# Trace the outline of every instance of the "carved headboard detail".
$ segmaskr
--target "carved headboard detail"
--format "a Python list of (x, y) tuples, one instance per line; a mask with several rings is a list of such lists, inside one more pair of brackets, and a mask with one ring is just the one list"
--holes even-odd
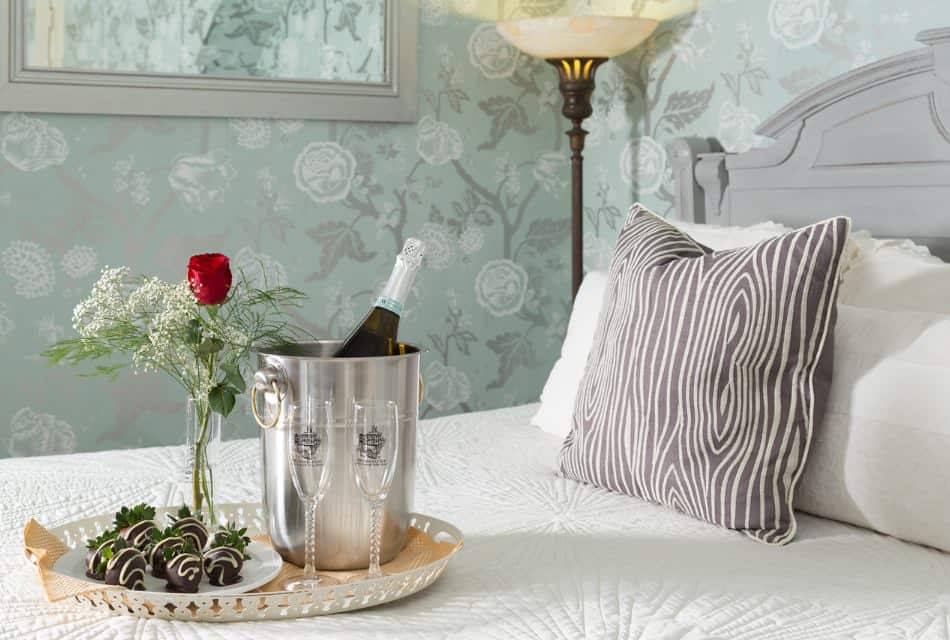
[(761, 126), (756, 133), (774, 140), (772, 145), (738, 154), (718, 152), (713, 141), (681, 138), (670, 143), (669, 154), (677, 184), (677, 207), (680, 217), (697, 222), (743, 225), (768, 220), (799, 227), (834, 215), (851, 215), (856, 229), (868, 229), (878, 237), (909, 237), (929, 246), (936, 255), (950, 258), (950, 27), (921, 32), (917, 37), (924, 47), (862, 67), (828, 81), (791, 102)]

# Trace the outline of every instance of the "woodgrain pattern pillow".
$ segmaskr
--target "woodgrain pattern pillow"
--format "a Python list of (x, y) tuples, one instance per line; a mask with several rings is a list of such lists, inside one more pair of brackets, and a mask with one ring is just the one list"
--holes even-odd
[(795, 536), (793, 494), (805, 461), (813, 426), (819, 417), (828, 393), (839, 264), (851, 224), (847, 218), (836, 218), (745, 248), (713, 252), (639, 205), (634, 205), (620, 234), (611, 266), (604, 307), (576, 402), (572, 429), (559, 456), (562, 475), (663, 504), (724, 527), (740, 530), (763, 542), (785, 544)]

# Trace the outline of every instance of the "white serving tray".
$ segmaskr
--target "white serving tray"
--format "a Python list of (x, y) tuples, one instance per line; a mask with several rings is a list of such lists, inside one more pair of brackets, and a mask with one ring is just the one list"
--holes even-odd
[[(463, 547), (463, 534), (452, 524), (414, 512), (410, 517), (410, 524), (436, 542), (446, 542), (453, 545), (448, 553), (400, 572), (389, 574), (377, 579), (362, 579), (322, 587), (311, 592), (260, 592), (228, 595), (217, 593), (175, 594), (160, 591), (149, 592), (110, 588), (80, 594), (72, 597), (74, 606), (96, 609), (108, 614), (175, 620), (225, 622), (308, 617), (356, 610), (375, 606), (403, 598), (423, 590), (437, 580), (453, 556)], [(84, 550), (85, 541), (111, 526), (115, 514), (105, 514), (72, 522), (48, 530), (72, 550)], [(263, 507), (259, 504), (249, 503), (217, 504), (218, 521), (234, 522), (240, 527), (247, 527), (249, 537), (263, 533)], [(156, 519), (161, 519), (173, 508), (159, 508)]]

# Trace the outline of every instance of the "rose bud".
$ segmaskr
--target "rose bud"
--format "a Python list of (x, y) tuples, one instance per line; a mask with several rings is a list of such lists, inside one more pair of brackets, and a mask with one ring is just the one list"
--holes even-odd
[(222, 303), (226, 298), (231, 286), (232, 278), (228, 257), (222, 254), (213, 253), (195, 255), (190, 258), (188, 265), (188, 281), (195, 296), (201, 305), (214, 305)]

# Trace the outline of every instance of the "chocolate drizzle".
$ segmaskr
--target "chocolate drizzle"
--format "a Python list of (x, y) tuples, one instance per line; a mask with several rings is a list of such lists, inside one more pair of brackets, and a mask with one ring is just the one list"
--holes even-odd
[(190, 540), (199, 551), (206, 546), (209, 538), (209, 534), (208, 530), (200, 520), (194, 517), (185, 517), (174, 522), (174, 527), (178, 529), (186, 540)]
[(157, 528), (152, 520), (144, 520), (121, 529), (118, 534), (127, 541), (133, 547), (141, 551), (145, 549), (151, 538), (151, 531)]
[(240, 575), (244, 562), (244, 554), (234, 548), (224, 546), (213, 548), (205, 553), (203, 564), (210, 583), (215, 586), (224, 586), (237, 583), (242, 579)]
[(197, 555), (180, 551), (168, 561), (165, 568), (166, 590), (171, 592), (184, 593), (197, 593), (202, 575), (202, 559)]
[(186, 542), (184, 538), (179, 536), (172, 536), (160, 540), (152, 544), (148, 552), (147, 558), (151, 567), (151, 571), (152, 575), (158, 578), (166, 578), (166, 567), (165, 550), (183, 545)]
[(134, 590), (145, 590), (145, 584), (144, 580), (146, 567), (145, 556), (138, 550), (128, 546), (116, 552), (106, 565), (105, 576), (106, 584), (122, 586)]
[(112, 549), (115, 539), (111, 538), (103, 542), (97, 547), (89, 549), (86, 554), (85, 563), (86, 570), (85, 573), (87, 577), (98, 580), (104, 580), (105, 576), (104, 571), (100, 570), (104, 559), (103, 555), (106, 549)]

